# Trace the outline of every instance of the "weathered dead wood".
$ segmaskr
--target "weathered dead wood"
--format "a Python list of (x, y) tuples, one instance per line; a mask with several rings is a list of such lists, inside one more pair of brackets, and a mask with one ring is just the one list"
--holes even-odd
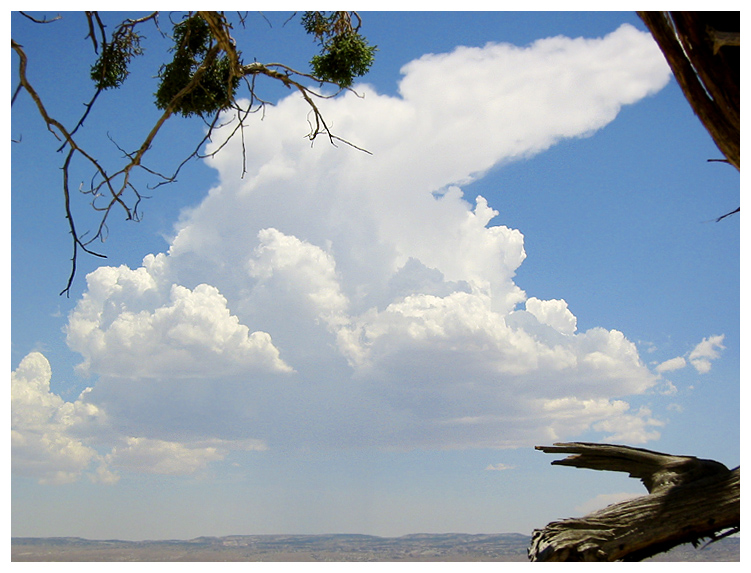
[(534, 530), (529, 555), (531, 561), (638, 561), (688, 542), (696, 544), (702, 539), (714, 539), (723, 532), (740, 531), (740, 468), (730, 470), (719, 462), (687, 456), (676, 456), (628, 446), (584, 443), (563, 443), (535, 448), (546, 453), (568, 453), (573, 455), (551, 464), (627, 473), (642, 480), (650, 495), (611, 505), (584, 517), (552, 522), (541, 530)]
[(740, 169), (740, 12), (638, 12), (660, 47), (690, 105), (730, 164)]

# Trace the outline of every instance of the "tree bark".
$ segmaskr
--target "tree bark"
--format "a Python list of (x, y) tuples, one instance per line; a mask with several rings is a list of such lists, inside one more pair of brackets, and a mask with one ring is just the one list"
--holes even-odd
[(730, 470), (719, 462), (686, 456), (675, 456), (627, 446), (581, 443), (567, 443), (535, 447), (547, 453), (571, 453), (569, 457), (551, 463), (598, 470), (626, 472), (642, 480), (650, 493), (645, 496), (612, 505), (583, 517), (553, 522), (541, 530), (535, 530), (529, 552), (530, 561), (638, 561), (688, 542), (696, 544), (703, 539), (714, 539), (722, 532), (728, 534), (740, 530), (740, 468)]
[(740, 12), (637, 12), (660, 47), (677, 81), (693, 109), (729, 163), (740, 169)]

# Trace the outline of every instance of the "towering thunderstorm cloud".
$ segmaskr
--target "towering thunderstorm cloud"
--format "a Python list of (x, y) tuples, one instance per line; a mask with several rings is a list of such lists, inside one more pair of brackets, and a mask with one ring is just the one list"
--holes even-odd
[(355, 86), (356, 93), (321, 102), (321, 111), (339, 135), (372, 153), (305, 139), (307, 106), (297, 95), (283, 99), (245, 132), (246, 174), (242, 177), (242, 148), (238, 137), (207, 162), (220, 177), (201, 204), (183, 214), (167, 252), (147, 255), (139, 268), (101, 267), (87, 277), (87, 290), (68, 319), (68, 346), (82, 356), (81, 372), (92, 376), (93, 387), (71, 404), (49, 392), (49, 364), (41, 354), (30, 355), (14, 376), (14, 397), (34, 391), (40, 398), (14, 413), (14, 459), (27, 459), (26, 469), (50, 481), (69, 481), (96, 467), (98, 479), (111, 482), (121, 470), (184, 474), (224, 458), (229, 450), (292, 447), (470, 448), (516, 446), (573, 437), (586, 430), (597, 429), (610, 439), (640, 443), (656, 437), (657, 422), (646, 409), (633, 409), (624, 399), (648, 391), (659, 377), (644, 365), (634, 344), (619, 331), (596, 328), (581, 332), (564, 299), (543, 300), (518, 288), (513, 277), (525, 258), (523, 233), (500, 224), (504, 217), (482, 197), (466, 197), (462, 189), (496, 165), (538, 154), (563, 139), (590, 135), (610, 123), (622, 108), (662, 89), (670, 71), (650, 36), (626, 25), (601, 39), (548, 38), (522, 48), (501, 43), (426, 56), (405, 65), (397, 96), (380, 95), (369, 85)]

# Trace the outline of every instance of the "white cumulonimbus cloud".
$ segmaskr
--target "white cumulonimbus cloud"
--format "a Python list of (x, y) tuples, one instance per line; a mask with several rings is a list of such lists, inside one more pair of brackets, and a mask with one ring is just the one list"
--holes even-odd
[[(461, 188), (497, 164), (538, 154), (564, 138), (588, 136), (614, 120), (620, 109), (662, 89), (671, 74), (651, 36), (626, 24), (602, 39), (550, 38), (525, 47), (497, 44), (426, 56), (405, 65), (398, 96), (383, 96), (367, 85), (355, 87), (358, 93), (320, 102), (320, 109), (338, 133), (372, 153), (305, 139), (306, 103), (296, 96), (286, 97), (249, 128), (243, 144), (236, 137), (206, 162), (218, 171), (220, 182), (197, 207), (183, 213), (168, 252), (147, 256), (139, 269), (103, 267), (88, 275), (87, 290), (68, 319), (68, 346), (83, 356), (81, 371), (99, 378), (80, 404), (107, 412), (109, 427), (121, 434), (99, 458), (109, 467), (171, 474), (195, 471), (235, 450), (273, 447), (362, 445), (392, 448), (511, 447), (595, 431), (635, 443), (654, 439), (660, 423), (647, 409), (632, 409), (623, 397), (647, 392), (658, 379), (642, 362), (635, 346), (620, 331), (594, 328), (581, 333), (565, 301), (529, 297), (513, 280), (525, 257), (523, 233), (492, 222), (499, 214), (482, 196), (467, 201)], [(688, 358), (696, 365), (719, 345), (710, 343), (707, 351)], [(73, 474), (94, 454), (83, 448)], [(216, 133), (211, 146), (221, 143), (231, 124)], [(247, 171), (241, 179), (243, 149)]]

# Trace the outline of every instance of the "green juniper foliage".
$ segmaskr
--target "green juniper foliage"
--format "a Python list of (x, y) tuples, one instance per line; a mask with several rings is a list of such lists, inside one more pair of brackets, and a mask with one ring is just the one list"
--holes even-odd
[(119, 29), (113, 36), (112, 41), (103, 45), (101, 54), (91, 69), (91, 77), (98, 89), (107, 89), (120, 87), (129, 74), (128, 65), (133, 57), (143, 53), (140, 43), (141, 37), (131, 27)]
[(321, 80), (333, 82), (344, 88), (351, 86), (354, 78), (366, 74), (372, 65), (377, 47), (369, 45), (366, 39), (357, 32), (352, 26), (349, 12), (334, 12), (328, 15), (322, 12), (306, 12), (302, 18), (302, 23), (307, 33), (314, 35), (321, 45), (321, 53), (313, 57), (310, 62), (315, 76)]
[(204, 19), (198, 15), (193, 15), (174, 26), (175, 49), (173, 61), (163, 66), (159, 74), (161, 82), (156, 93), (156, 106), (161, 109), (166, 109), (178, 93), (190, 83), (199, 67), (205, 63), (206, 68), (196, 87), (182, 97), (176, 104), (175, 110), (184, 116), (209, 114), (229, 107), (240, 79), (236, 77), (230, 77), (230, 60), (226, 54), (220, 58), (214, 57), (207, 60), (207, 56), (213, 45), (213, 39), (208, 25)]
[[(238, 68), (233, 75), (230, 57), (217, 48), (209, 25), (202, 15), (193, 13), (173, 26), (173, 60), (161, 66), (158, 74), (159, 84), (155, 95), (157, 108), (165, 110), (172, 104), (172, 111), (186, 116), (211, 114), (230, 107), (240, 80)], [(377, 47), (369, 45), (366, 39), (358, 33), (360, 20), (355, 12), (304, 12), (302, 23), (307, 33), (313, 35), (320, 45), (320, 53), (310, 60), (313, 76), (323, 82), (332, 82), (343, 88), (351, 87), (354, 79), (367, 73), (372, 65)], [(131, 26), (121, 25), (114, 33), (110, 42), (103, 44), (101, 54), (91, 68), (91, 76), (98, 89), (119, 88), (128, 76), (128, 66), (133, 57), (143, 53), (140, 42), (142, 38)], [(193, 86), (176, 101), (175, 97), (194, 80), (200, 67), (202, 73)], [(352, 18), (358, 22), (353, 27)]]

